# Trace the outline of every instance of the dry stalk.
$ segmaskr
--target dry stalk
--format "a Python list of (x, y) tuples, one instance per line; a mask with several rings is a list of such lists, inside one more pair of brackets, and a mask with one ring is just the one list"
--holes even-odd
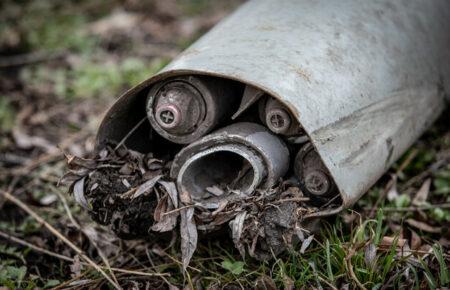
[(106, 278), (109, 283), (116, 289), (122, 289), (117, 283), (112, 280), (102, 268), (87, 256), (83, 252), (83, 251), (69, 240), (51, 225), (48, 223), (28, 206), (12, 195), (9, 192), (1, 191), (1, 194), (8, 200), (15, 204), (30, 215), (32, 217), (39, 223), (49, 230), (50, 232), (66, 244), (76, 252), (83, 259), (102, 275)]

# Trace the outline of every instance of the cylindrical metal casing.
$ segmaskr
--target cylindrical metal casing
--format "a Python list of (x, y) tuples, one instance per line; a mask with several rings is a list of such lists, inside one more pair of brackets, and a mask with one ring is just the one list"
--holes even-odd
[[(178, 153), (173, 162), (171, 170), (171, 177), (177, 180), (179, 192), (185, 191), (182, 178), (187, 175), (186, 171), (186, 164), (189, 165), (203, 157), (213, 153), (222, 152), (227, 151), (239, 155), (251, 165), (253, 173), (253, 182), (249, 183), (250, 187), (239, 189), (244, 194), (250, 194), (258, 188), (271, 188), (279, 179), (285, 175), (289, 167), (289, 151), (283, 141), (261, 125), (253, 123), (242, 122), (233, 124), (210, 134), (184, 148)], [(207, 175), (214, 174), (214, 168), (203, 168), (205, 177), (192, 177), (191, 180), (198, 179), (205, 179)], [(232, 160), (216, 160), (210, 167), (224, 167), (224, 163), (230, 162)], [(230, 168), (236, 175), (241, 168)]]
[[(148, 95), (147, 108), (147, 113), (153, 128), (162, 136), (175, 143), (188, 144), (194, 141), (213, 130), (219, 124), (224, 121), (227, 117), (230, 118), (233, 112), (237, 107), (239, 101), (237, 92), (234, 87), (230, 87), (228, 83), (221, 79), (206, 77), (185, 76), (173, 78), (159, 83), (153, 86)], [(180, 124), (171, 130), (162, 127), (156, 115), (167, 110), (173, 109), (171, 117), (173, 122), (179, 119)], [(165, 99), (160, 107), (162, 111), (158, 113), (158, 99)], [(170, 89), (174, 90), (175, 96), (168, 96)], [(181, 97), (177, 100), (173, 97)], [(160, 94), (166, 97), (161, 98)]]
[(124, 107), (140, 101), (142, 94), (150, 85), (169, 77), (192, 74), (209, 75), (236, 80), (260, 89), (285, 104), (306, 132), (341, 193), (344, 208), (354, 203), (422, 133), (438, 116), (444, 107), (444, 96), (450, 85), (450, 0), (424, 0), (378, 0), (372, 1), (350, 0), (333, 1), (323, 0), (254, 0), (247, 3), (201, 38), (157, 75), (145, 81), (126, 93), (109, 112), (99, 131), (98, 138), (99, 143), (129, 131), (126, 126), (112, 132), (112, 128), (123, 121), (119, 118), (127, 111)]

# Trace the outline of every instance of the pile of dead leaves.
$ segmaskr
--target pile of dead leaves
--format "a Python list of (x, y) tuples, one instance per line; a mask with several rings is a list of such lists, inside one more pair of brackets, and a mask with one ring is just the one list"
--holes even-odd
[(89, 212), (91, 217), (100, 224), (109, 226), (120, 238), (151, 238), (151, 230), (161, 232), (171, 231), (176, 225), (176, 220), (170, 215), (162, 216), (158, 214), (163, 210), (173, 210), (177, 204), (176, 192), (173, 184), (161, 180), (167, 171), (163, 161), (155, 158), (150, 154), (145, 155), (135, 151), (109, 146), (102, 150), (92, 159), (86, 159), (70, 155), (66, 155), (69, 171), (62, 177), (61, 182), (70, 186), (69, 190), (80, 205)]
[[(93, 220), (100, 224), (109, 226), (119, 237), (127, 239), (136, 238), (155, 240), (167, 236), (160, 234), (173, 231), (177, 225), (179, 215), (181, 218), (180, 225), (183, 262), (186, 268), (197, 246), (197, 229), (193, 218), (194, 208), (189, 205), (190, 201), (179, 198), (175, 184), (168, 178), (169, 164), (163, 160), (154, 158), (152, 153), (144, 154), (122, 147), (108, 146), (104, 149), (99, 151), (93, 159), (86, 159), (70, 155), (66, 155), (69, 171), (61, 178), (61, 183), (69, 185), (69, 190), (80, 205), (88, 211)], [(184, 207), (179, 207), (181, 201)]]

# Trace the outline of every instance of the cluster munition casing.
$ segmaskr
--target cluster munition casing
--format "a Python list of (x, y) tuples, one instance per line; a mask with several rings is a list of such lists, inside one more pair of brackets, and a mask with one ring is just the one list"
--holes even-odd
[[(190, 118), (190, 132), (179, 142), (185, 144), (197, 141), (199, 137), (234, 122), (231, 116), (239, 106), (242, 90), (231, 88), (233, 83), (258, 91), (282, 104), (287, 113), (298, 123), (311, 144), (311, 148), (318, 155), (306, 159), (320, 161), (319, 171), (325, 173), (330, 186), (335, 186), (342, 199), (341, 206), (316, 213), (315, 216), (330, 215), (352, 205), (405, 151), (442, 112), (445, 105), (445, 96), (450, 87), (450, 2), (446, 0), (392, 0), (360, 1), (360, 0), (327, 1), (327, 0), (251, 0), (216, 26), (169, 64), (160, 73), (144, 81), (124, 94), (108, 112), (98, 131), (97, 146), (101, 147), (107, 141), (120, 141), (147, 114), (148, 96), (170, 80), (214, 78), (220, 82), (216, 90), (203, 84), (213, 115), (203, 132), (196, 135), (197, 121), (204, 118), (208, 108), (191, 114), (190, 111), (177, 112), (176, 109), (168, 115), (169, 123), (174, 112), (183, 118)], [(149, 143), (150, 124), (141, 127), (127, 140), (126, 145), (135, 150), (148, 151), (160, 146), (157, 142)], [(295, 172), (314, 185), (321, 174), (306, 174), (300, 166)], [(264, 155), (261, 160), (253, 162), (265, 178), (268, 175)], [(319, 195), (325, 194), (324, 184), (315, 188)], [(229, 150), (230, 146), (215, 150)], [(288, 132), (284, 129), (277, 133)]]

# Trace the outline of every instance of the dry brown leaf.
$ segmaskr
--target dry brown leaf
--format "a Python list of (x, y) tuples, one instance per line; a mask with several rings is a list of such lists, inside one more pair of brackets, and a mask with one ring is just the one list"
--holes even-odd
[(302, 242), (305, 240), (305, 236), (302, 228), (296, 223), (295, 228), (294, 226), (294, 231), (298, 239)]
[(165, 194), (159, 201), (155, 209), (154, 214), (154, 220), (158, 222), (160, 221), (162, 216), (167, 212), (168, 208), (168, 204), (167, 204), (169, 196), (167, 195), (169, 194)]
[(300, 249), (300, 253), (303, 254), (304, 254), (306, 250), (309, 246), (313, 240), (314, 236), (315, 235), (312, 235), (310, 236), (302, 242), (301, 248)]
[(394, 242), (397, 241), (397, 247), (401, 248), (404, 247), (407, 241), (406, 239), (397, 238), (397, 237), (384, 236), (380, 242), (379, 246), (383, 248), (390, 248), (393, 244), (394, 246)]
[(389, 201), (392, 201), (396, 199), (399, 195), (397, 188), (397, 183), (396, 179), (394, 179), (391, 186), (388, 191), (386, 197)]
[(69, 267), (71, 272), (71, 276), (72, 278), (79, 277), (81, 274), (82, 266), (80, 261), (80, 257), (77, 255), (76, 255), (73, 260), (74, 260), (72, 264)]
[(30, 149), (34, 147), (42, 148), (45, 152), (50, 153), (58, 152), (60, 150), (50, 142), (47, 140), (41, 137), (37, 136), (30, 136), (23, 132), (22, 131), (19, 127), (15, 127), (12, 131), (12, 135), (17, 146), (18, 147), (22, 149)]
[(364, 259), (366, 266), (372, 268), (375, 266), (376, 260), (376, 247), (373, 243), (369, 243), (365, 248), (365, 254)]
[(186, 271), (187, 266), (188, 266), (194, 252), (195, 252), (197, 245), (198, 235), (196, 226), (195, 222), (193, 218), (194, 212), (194, 208), (188, 208), (182, 210), (180, 214), (181, 216), (180, 232), (181, 238), (181, 244), (182, 262), (183, 270)]
[(277, 288), (275, 283), (272, 278), (269, 277), (265, 275), (261, 275), (255, 282), (255, 289), (262, 290), (276, 290), (279, 288)]
[(191, 197), (189, 193), (185, 191), (181, 191), (179, 194), (179, 198), (182, 203), (186, 205), (188, 205), (192, 203), (192, 201)]
[(47, 206), (53, 203), (57, 200), (58, 200), (58, 196), (55, 194), (49, 194), (44, 196), (39, 200), (39, 202), (40, 204), (46, 206)]
[(171, 284), (172, 283), (168, 283), (169, 290), (179, 290), (180, 288)]
[(75, 173), (69, 171), (62, 176), (58, 182), (58, 186), (63, 185), (67, 185), (71, 188), (69, 188), (69, 192), (72, 192), (73, 190), (74, 183), (84, 176), (89, 172), (87, 171), (86, 170), (85, 174), (81, 174), (79, 175)]
[(424, 204), (426, 201), (428, 197), (430, 190), (431, 180), (429, 177), (422, 185), (416, 194), (412, 201), (412, 204), (416, 206), (420, 206)]
[(225, 209), (229, 202), (227, 199), (226, 199), (219, 201), (219, 205), (218, 208), (211, 213), (212, 216), (214, 216), (221, 212)]
[(216, 196), (220, 196), (224, 194), (224, 190), (223, 190), (220, 188), (216, 186), (210, 186), (212, 187), (208, 187), (207, 186), (206, 191)]
[(290, 276), (284, 275), (283, 280), (283, 282), (284, 290), (294, 290), (295, 288), (295, 284), (294, 280), (289, 277)]
[(162, 185), (168, 194), (174, 206), (174, 208), (178, 208), (178, 192), (176, 186), (174, 182), (160, 181), (157, 182)]
[(449, 247), (450, 246), (450, 242), (447, 238), (443, 237), (441, 237), (438, 242), (441, 245), (445, 248)]
[(77, 169), (81, 167), (84, 168), (93, 169), (91, 170), (96, 169), (97, 165), (97, 161), (96, 160), (83, 158), (69, 154), (65, 154), (65, 156), (67, 160), (67, 164), (70, 170), (71, 169)]
[(177, 223), (177, 220), (178, 214), (173, 213), (175, 214), (171, 214), (163, 215), (160, 221), (154, 225), (153, 225), (151, 229), (156, 232), (167, 232), (172, 230), (176, 227)]
[(427, 224), (423, 222), (418, 221), (413, 219), (407, 219), (406, 222), (408, 224), (411, 226), (416, 228), (425, 232), (434, 233), (441, 233), (442, 228), (440, 227), (434, 227)]
[(147, 169), (151, 171), (153, 171), (158, 170), (163, 168), (163, 164), (162, 160), (161, 160), (154, 158), (149, 158), (146, 163)]
[(422, 241), (420, 237), (415, 231), (411, 230), (411, 240), (410, 242), (412, 251), (413, 250), (415, 250), (419, 249), (422, 243)]
[(236, 247), (239, 251), (242, 257), (245, 257), (245, 248), (243, 244), (241, 242), (241, 237), (244, 225), (245, 219), (247, 214), (244, 210), (243, 212), (238, 213), (234, 220), (231, 221), (230, 224), (232, 231), (232, 238), (234, 243)]
[(144, 194), (146, 194), (150, 193), (150, 192), (162, 176), (163, 175), (158, 175), (153, 178), (145, 182), (139, 186), (135, 192), (131, 197), (131, 199), (134, 199)]
[(90, 210), (89, 204), (85, 197), (84, 193), (84, 189), (85, 177), (83, 177), (74, 184), (74, 190), (73, 188), (74, 197), (77, 203), (87, 210)]
[(167, 193), (159, 200), (159, 201), (154, 213), (154, 218), (157, 223), (152, 226), (151, 230), (158, 232), (165, 232), (173, 230), (176, 226), (177, 222), (177, 218), (180, 212), (176, 212), (169, 214), (164, 214), (173, 210), (174, 206), (171, 199)]

